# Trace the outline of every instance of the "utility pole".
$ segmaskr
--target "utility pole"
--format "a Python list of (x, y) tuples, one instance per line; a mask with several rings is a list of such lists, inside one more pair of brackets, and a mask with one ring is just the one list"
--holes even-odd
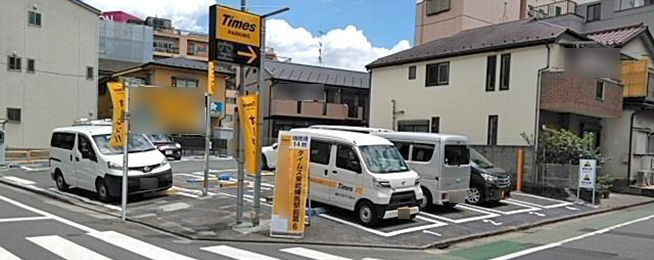
[[(237, 173), (238, 174), (237, 179), (238, 179), (237, 186), (237, 224), (243, 224), (244, 197), (245, 188), (244, 181), (245, 177), (244, 166), (244, 156), (243, 143), (241, 139), (243, 138), (242, 128), (240, 125), (240, 120), (242, 120), (239, 115), (240, 111), (236, 111), (236, 124), (237, 128), (234, 132), (234, 139), (236, 143), (237, 159), (238, 170)], [(242, 97), (245, 93), (245, 66), (241, 65), (239, 67), (239, 80), (238, 97)], [(247, 0), (241, 0), (241, 11), (247, 11)]]

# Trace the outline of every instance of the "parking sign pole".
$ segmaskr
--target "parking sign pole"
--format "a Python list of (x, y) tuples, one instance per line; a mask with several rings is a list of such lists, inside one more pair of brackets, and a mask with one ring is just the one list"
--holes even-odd
[(130, 129), (129, 118), (129, 82), (125, 82), (125, 92), (126, 96), (125, 99), (125, 104), (124, 123), (127, 130), (126, 131), (125, 141), (123, 149), (123, 170), (122, 183), (121, 206), (121, 217), (122, 221), (126, 221), (127, 207), (128, 185), (128, 150)]
[(206, 128), (205, 139), (205, 146), (204, 171), (203, 192), (203, 196), (207, 196), (208, 192), (209, 182), (209, 161), (211, 141), (210, 137), (211, 133), (211, 126), (210, 109), (210, 105), (211, 97), (207, 92), (206, 96), (205, 121)]

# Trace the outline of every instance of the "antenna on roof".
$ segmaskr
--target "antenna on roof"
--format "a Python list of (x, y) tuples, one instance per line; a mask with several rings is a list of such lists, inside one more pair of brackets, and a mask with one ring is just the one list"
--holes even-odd
[(320, 30), (318, 32), (320, 33), (319, 44), (319, 50), (318, 62), (321, 67), (323, 66), (323, 59), (322, 55), (323, 43), (323, 36), (325, 35), (324, 31)]
[(508, 21), (507, 10), (508, 0), (504, 0), (504, 6), (503, 15), (500, 20), (500, 23), (504, 23), (504, 22)]

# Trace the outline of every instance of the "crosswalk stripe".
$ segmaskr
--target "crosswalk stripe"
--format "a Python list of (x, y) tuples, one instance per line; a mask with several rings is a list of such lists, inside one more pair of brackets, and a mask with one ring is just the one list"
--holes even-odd
[(8, 180), (21, 184), (26, 185), (32, 185), (36, 184), (35, 182), (12, 176), (7, 176), (5, 177), (2, 178)]
[(167, 250), (153, 245), (128, 236), (114, 231), (107, 231), (103, 232), (92, 232), (88, 234), (101, 240), (147, 258), (161, 260), (192, 260), (194, 259)]
[(51, 252), (65, 259), (70, 260), (85, 260), (89, 259), (100, 260), (109, 260), (111, 259), (106, 257), (70, 241), (58, 236), (55, 235), (51, 236), (29, 237), (26, 239)]
[(1, 247), (0, 248), (0, 259), (7, 260), (22, 260), (10, 252)]
[(240, 249), (228, 246), (222, 245), (218, 246), (206, 247), (200, 249), (202, 250), (217, 254), (234, 259), (241, 260), (279, 260), (275, 258)]
[(280, 251), (311, 259), (320, 260), (351, 260), (351, 259), (338, 256), (329, 254), (314, 250), (300, 247), (293, 247), (295, 248), (290, 248), (280, 249)]

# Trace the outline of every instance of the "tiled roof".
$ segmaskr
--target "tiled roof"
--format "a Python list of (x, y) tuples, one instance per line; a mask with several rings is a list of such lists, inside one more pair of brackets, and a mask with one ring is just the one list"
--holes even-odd
[(100, 71), (104, 71), (112, 73), (139, 66), (141, 64), (136, 62), (124, 61), (108, 59), (100, 58), (98, 68)]
[(533, 45), (556, 41), (562, 35), (567, 33), (583, 40), (587, 40), (585, 37), (568, 28), (538, 20), (520, 20), (501, 24), (493, 25), (462, 31), (450, 37), (438, 39), (379, 59), (368, 65), (368, 69), (409, 63), (468, 54)]
[(365, 72), (339, 69), (285, 62), (266, 60), (266, 70), (271, 74), (272, 78), (277, 79), (301, 82), (322, 84), (329, 85), (369, 89), (369, 74)]
[(606, 45), (615, 47), (622, 46), (630, 41), (639, 35), (648, 28), (642, 23), (637, 24), (621, 27), (608, 29), (604, 29), (600, 31), (591, 32), (584, 34), (589, 38), (593, 40)]

